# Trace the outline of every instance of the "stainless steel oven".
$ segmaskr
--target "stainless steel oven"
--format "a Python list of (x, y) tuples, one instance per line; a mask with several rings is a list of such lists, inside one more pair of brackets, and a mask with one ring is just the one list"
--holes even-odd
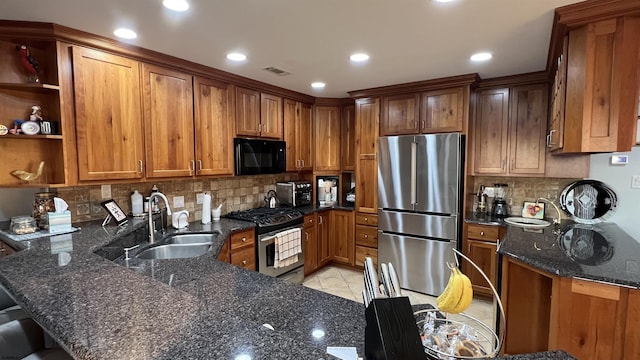
[(301, 239), (302, 253), (298, 254), (298, 261), (285, 267), (274, 268), (276, 246), (275, 248), (275, 238), (278, 233), (287, 230), (298, 228), (302, 231), (304, 225), (300, 225), (281, 229), (258, 235), (258, 271), (261, 273), (276, 277), (279, 277), (285, 280), (296, 283), (302, 283), (304, 276), (304, 243)]

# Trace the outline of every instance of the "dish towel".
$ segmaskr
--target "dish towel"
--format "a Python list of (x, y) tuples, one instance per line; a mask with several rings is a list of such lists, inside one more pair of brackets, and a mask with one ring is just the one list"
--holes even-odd
[(276, 234), (275, 239), (275, 251), (274, 268), (279, 268), (288, 266), (298, 261), (298, 254), (302, 253), (301, 236), (301, 228), (296, 228), (294, 229), (286, 230)]

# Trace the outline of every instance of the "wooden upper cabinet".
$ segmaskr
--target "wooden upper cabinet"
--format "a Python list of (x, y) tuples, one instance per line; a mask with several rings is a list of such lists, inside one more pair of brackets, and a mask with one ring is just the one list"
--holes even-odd
[(342, 114), (341, 125), (342, 129), (341, 134), (341, 152), (342, 156), (341, 161), (341, 165), (342, 171), (355, 171), (356, 165), (355, 132), (355, 105), (342, 106)]
[(260, 136), (260, 92), (239, 87), (236, 87), (236, 96), (235, 100), (236, 104), (236, 112), (235, 116), (236, 120), (236, 134), (239, 136), (243, 136), (256, 137)]
[(144, 95), (143, 100), (145, 131), (146, 163), (146, 174), (147, 178), (191, 176), (195, 174), (193, 112), (193, 91), (192, 76), (187, 74), (156, 66), (143, 64), (143, 81)]
[(356, 99), (356, 149), (357, 153), (356, 160), (356, 199), (355, 208), (357, 212), (373, 214), (377, 214), (377, 191), (378, 193), (377, 174), (378, 169), (377, 160), (377, 142), (379, 125), (380, 107), (380, 102), (378, 98)]
[(194, 99), (195, 107), (195, 135), (196, 175), (233, 175), (234, 171), (233, 150), (233, 139), (234, 133), (233, 120), (233, 96), (232, 87), (228, 84), (206, 78), (196, 77), (194, 83), (195, 95)]
[(421, 94), (421, 133), (463, 132), (467, 114), (466, 110), (468, 102), (465, 98), (465, 87), (457, 87), (457, 88), (438, 90), (426, 92)]
[(404, 95), (387, 96), (382, 99), (382, 105), (380, 123), (380, 136), (411, 134), (415, 134), (419, 133), (420, 94), (406, 94)]
[(313, 158), (312, 133), (313, 129), (312, 118), (312, 105), (298, 102), (288, 99), (284, 99), (283, 104), (284, 140), (286, 143), (286, 151), (287, 171), (292, 171), (313, 170)]
[[(566, 96), (564, 100), (564, 127), (562, 148), (557, 150), (565, 153), (582, 152), (602, 152), (629, 151), (636, 142), (636, 135), (638, 100), (638, 49), (640, 45), (640, 18), (629, 16), (595, 22), (569, 32), (566, 77)], [(553, 138), (552, 144), (559, 142)]]
[(315, 126), (314, 137), (315, 148), (314, 152), (315, 156), (314, 164), (315, 170), (322, 171), (340, 171), (340, 142), (341, 127), (340, 120), (340, 108), (333, 106), (317, 106), (314, 121)]
[(77, 140), (79, 180), (133, 179), (143, 177), (144, 146), (142, 128), (142, 117), (140, 75), (140, 64), (132, 60), (98, 51), (74, 46), (72, 50), (73, 70), (73, 80), (75, 96), (76, 136)]
[(380, 100), (377, 98), (368, 98), (366, 99), (360, 99), (356, 101), (356, 147), (357, 155), (360, 156), (368, 154), (377, 156), (377, 146), (378, 130), (380, 114)]
[(268, 138), (281, 139), (283, 138), (283, 130), (282, 102), (282, 98), (278, 96), (262, 93), (260, 95), (260, 128), (260, 136)]
[(474, 174), (479, 175), (484, 174), (523, 175), (544, 175), (546, 154), (545, 139), (547, 119), (548, 89), (548, 83), (541, 83), (530, 85), (517, 86), (509, 89), (498, 89), (482, 90), (478, 92), (476, 117), (474, 127)]
[(545, 155), (546, 151), (545, 140), (547, 117), (548, 89), (547, 83), (517, 87), (511, 88), (510, 95), (509, 148), (509, 167), (508, 172), (512, 174), (538, 174), (543, 175), (545, 171)]
[(507, 151), (509, 112), (509, 89), (498, 89), (482, 90), (477, 93), (476, 102), (476, 115), (473, 134), (473, 161), (475, 174), (502, 174), (506, 173), (507, 167)]

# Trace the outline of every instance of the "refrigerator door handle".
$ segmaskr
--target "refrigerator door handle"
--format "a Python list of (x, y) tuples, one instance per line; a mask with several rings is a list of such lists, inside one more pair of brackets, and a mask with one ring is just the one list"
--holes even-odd
[(411, 142), (411, 178), (410, 201), (412, 205), (417, 204), (417, 185), (416, 181), (417, 177), (417, 142)]

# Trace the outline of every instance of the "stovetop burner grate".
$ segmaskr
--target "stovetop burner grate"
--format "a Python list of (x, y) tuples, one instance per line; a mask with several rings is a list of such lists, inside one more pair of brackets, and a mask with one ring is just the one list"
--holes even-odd
[(272, 229), (293, 223), (302, 223), (303, 221), (304, 214), (300, 211), (290, 208), (280, 207), (282, 208), (257, 208), (244, 211), (237, 211), (229, 213), (224, 217), (239, 220), (255, 222), (259, 228), (268, 228)]

